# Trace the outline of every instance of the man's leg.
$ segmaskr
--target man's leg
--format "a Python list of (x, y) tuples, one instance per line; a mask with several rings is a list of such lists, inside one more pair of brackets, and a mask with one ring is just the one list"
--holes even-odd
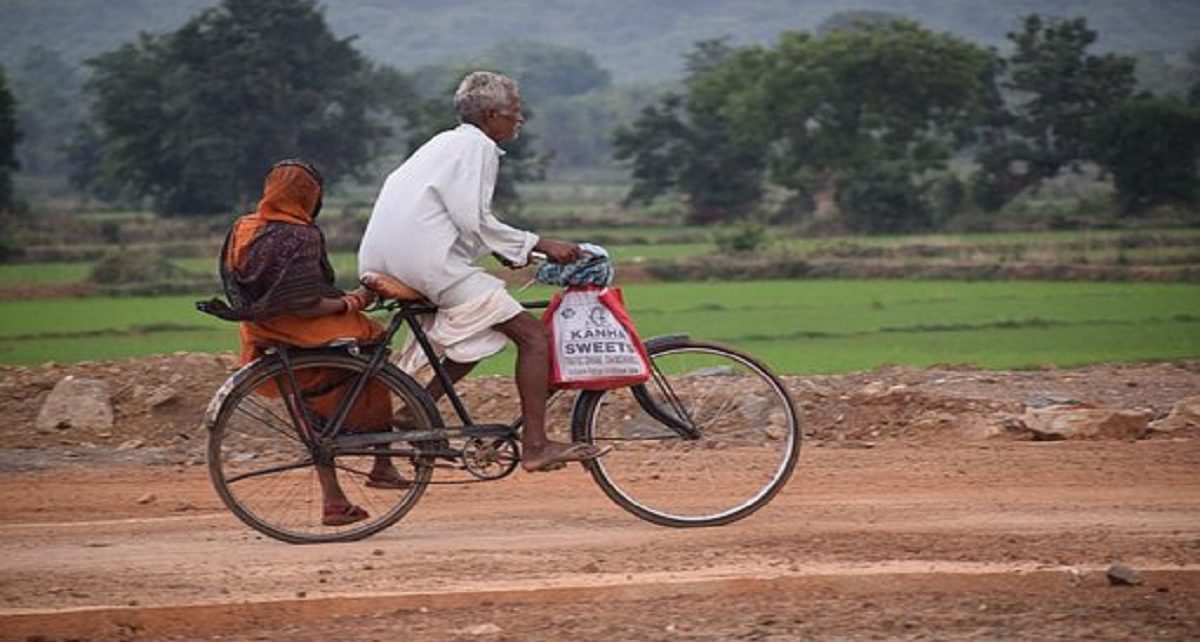
[(538, 320), (531, 315), (523, 312), (515, 317), (494, 327), (513, 341), (517, 345), (516, 379), (521, 405), (523, 421), (522, 443), (523, 449), (523, 465), (528, 470), (535, 470), (569, 452), (574, 452), (584, 456), (593, 455), (598, 451), (593, 447), (549, 441), (545, 427), (545, 418), (549, 387), (551, 337), (547, 328)]
[[(447, 358), (442, 360), (442, 364), (452, 382), (457, 383), (475, 367), (476, 363), (458, 363)], [(439, 400), (446, 392), (439, 378), (435, 376), (426, 387), (426, 389), (435, 401)]]

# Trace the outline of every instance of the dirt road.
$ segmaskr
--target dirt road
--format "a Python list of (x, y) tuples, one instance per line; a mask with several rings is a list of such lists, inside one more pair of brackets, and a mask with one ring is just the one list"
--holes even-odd
[[(256, 535), (222, 508), (199, 465), (65, 464), (25, 471), (8, 464), (0, 476), (0, 640), (220, 639), (225, 640), (574, 640), (1145, 639), (1183, 640), (1200, 638), (1200, 438), (1050, 442), (991, 441), (933, 444), (896, 440), (865, 448), (861, 442), (809, 441), (791, 485), (768, 508), (740, 523), (716, 529), (669, 530), (644, 523), (608, 502), (580, 468), (471, 486), (433, 488), (405, 521), (362, 543), (320, 546), (290, 546)], [(1116, 561), (1141, 572), (1140, 586), (1111, 586), (1104, 572)]]

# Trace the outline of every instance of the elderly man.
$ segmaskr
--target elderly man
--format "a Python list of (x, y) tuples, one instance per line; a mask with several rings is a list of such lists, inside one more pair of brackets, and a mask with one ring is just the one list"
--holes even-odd
[[(428, 331), (432, 341), (444, 354), (444, 362), (453, 381), (463, 377), (478, 361), (501, 350), (509, 338), (517, 345), (516, 380), (524, 419), (522, 467), (527, 471), (551, 470), (568, 461), (584, 461), (604, 454), (593, 445), (549, 441), (545, 429), (545, 412), (548, 393), (550, 340), (546, 328), (506, 292), (504, 283), (474, 263), (491, 253), (514, 265), (525, 265), (532, 251), (544, 253), (552, 262), (567, 263), (583, 256), (575, 243), (542, 238), (499, 221), (490, 210), (502, 150), (496, 144), (515, 139), (524, 120), (517, 85), (510, 77), (478, 70), (465, 76), (455, 94), (454, 105), (460, 124), (433, 137), (387, 177), (375, 204), (359, 250), (359, 272), (379, 271), (396, 277), (440, 307)], [(401, 367), (411, 373), (425, 363), (423, 354), (410, 340), (401, 359)], [(428, 386), (435, 399), (445, 393), (436, 378)]]

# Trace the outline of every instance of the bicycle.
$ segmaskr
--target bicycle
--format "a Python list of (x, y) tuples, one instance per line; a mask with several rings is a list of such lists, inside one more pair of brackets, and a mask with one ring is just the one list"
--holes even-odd
[[(208, 470), (223, 503), (243, 522), (265, 535), (293, 544), (360, 540), (389, 527), (410, 511), (431, 484), (493, 481), (509, 476), (520, 464), (520, 418), (508, 424), (476, 424), (422, 329), (420, 317), (437, 311), (397, 281), (385, 275), (376, 309), (392, 314), (381, 341), (373, 343), (337, 342), (317, 348), (276, 347), (231, 375), (214, 396), (206, 411)], [(645, 342), (653, 376), (644, 384), (606, 391), (582, 391), (574, 398), (570, 424), (573, 441), (614, 446), (606, 456), (582, 463), (605, 494), (620, 507), (652, 523), (672, 527), (717, 526), (740, 520), (766, 505), (787, 482), (797, 463), (802, 437), (797, 412), (781, 381), (761, 362), (732, 348), (679, 334), (651, 338)], [(389, 362), (391, 339), (406, 326), (425, 353), (460, 424), (447, 426), (439, 408), (421, 384)], [(350, 501), (369, 510), (370, 518), (343, 526), (321, 525), (322, 503), (316, 467), (332, 466)], [(387, 389), (395, 419), (389, 431), (365, 432), (345, 421), (368, 384)], [(407, 489), (384, 489), (367, 486), (368, 468), (375, 457), (389, 457), (409, 482)], [(335, 395), (334, 411), (322, 415), (312, 409), (314, 398)], [(327, 383), (319, 389), (304, 389), (313, 372)], [(451, 470), (462, 479), (434, 480), (435, 471)], [(526, 309), (545, 308), (548, 301), (525, 302)]]

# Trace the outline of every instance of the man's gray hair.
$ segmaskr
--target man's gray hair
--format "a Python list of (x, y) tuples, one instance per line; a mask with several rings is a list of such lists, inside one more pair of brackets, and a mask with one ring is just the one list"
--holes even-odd
[(499, 73), (484, 71), (474, 71), (464, 77), (454, 95), (454, 109), (461, 122), (477, 122), (484, 112), (491, 110), (503, 110), (512, 97), (519, 95), (516, 81)]

